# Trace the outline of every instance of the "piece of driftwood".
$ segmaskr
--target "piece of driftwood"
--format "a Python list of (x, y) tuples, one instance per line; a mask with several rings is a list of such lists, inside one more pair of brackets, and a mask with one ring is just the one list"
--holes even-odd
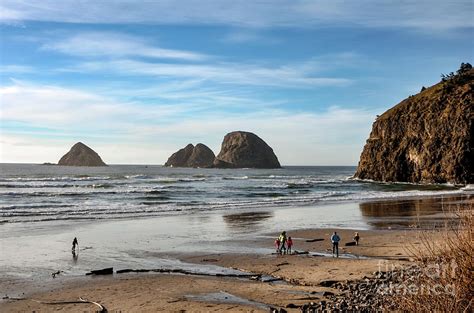
[(293, 255), (294, 254), (299, 255), (305, 254), (309, 254), (309, 252), (307, 251), (294, 251)]
[(108, 311), (105, 306), (97, 302), (88, 300), (81, 297), (77, 300), (65, 301), (46, 301), (34, 299), (24, 298), (23, 298), (4, 297), (3, 299), (13, 300), (17, 301), (28, 300), (36, 302), (41, 304), (48, 305), (54, 305), (75, 304), (92, 304), (96, 305), (99, 309), (100, 310), (96, 312), (103, 313), (107, 313)]
[(356, 242), (354, 241), (350, 242), (345, 243), (345, 246), (356, 246)]
[(324, 239), (322, 238), (318, 238), (314, 239), (309, 239), (305, 241), (307, 242), (311, 242), (324, 241)]
[(289, 265), (289, 263), (287, 262), (282, 262), (284, 263), (280, 263), (276, 265), (277, 267), (280, 266)]
[(108, 275), (113, 274), (113, 267), (109, 267), (111, 268), (106, 268), (98, 270), (93, 270), (85, 274), (88, 275)]
[(196, 272), (189, 271), (182, 269), (123, 269), (121, 270), (117, 270), (116, 272), (117, 274), (128, 273), (141, 273), (146, 272), (169, 273), (177, 274), (192, 275), (204, 276), (223, 277), (228, 277), (245, 278), (249, 278), (257, 275), (253, 274), (249, 273), (249, 274), (244, 273), (240, 274), (224, 274), (218, 273), (212, 274), (208, 273)]

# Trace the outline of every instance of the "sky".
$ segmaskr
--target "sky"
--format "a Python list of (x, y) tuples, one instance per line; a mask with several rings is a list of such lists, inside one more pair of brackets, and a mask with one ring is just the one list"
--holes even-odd
[(225, 134), (236, 130), (253, 131), (271, 146), (283, 165), (356, 165), (375, 117), (421, 89), (439, 82), (441, 74), (457, 70), (461, 62), (473, 63), (474, 6), (472, 1), (408, 0), (389, 1), (373, 0), (343, 1), (339, 0), (299, 1), (182, 0), (178, 1), (94, 0), (1, 0), (0, 8), (0, 162), (17, 163), (57, 162), (76, 142), (81, 141), (95, 150), (107, 164), (163, 164), (172, 153), (190, 143), (205, 143), (217, 154)]

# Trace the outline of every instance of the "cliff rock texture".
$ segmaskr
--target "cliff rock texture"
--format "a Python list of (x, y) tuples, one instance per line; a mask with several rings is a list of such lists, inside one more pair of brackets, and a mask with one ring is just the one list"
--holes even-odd
[(208, 147), (204, 144), (198, 143), (194, 148), (191, 155), (187, 161), (187, 165), (190, 167), (198, 167), (205, 168), (212, 167), (214, 162), (215, 156), (214, 152)]
[(165, 164), (165, 166), (176, 167), (198, 167), (205, 168), (212, 167), (215, 156), (212, 150), (203, 144), (200, 143), (195, 146), (189, 144), (184, 148), (171, 155)]
[(470, 184), (474, 182), (473, 172), (474, 160), (473, 154), (474, 144), (474, 104), (473, 99), (474, 77), (474, 71), (469, 64), (463, 64), (457, 74), (452, 73), (443, 77), (443, 81), (429, 88), (423, 88), (421, 92), (406, 99), (377, 118), (373, 125), (372, 130), (361, 155), (355, 177), (363, 179), (392, 182), (433, 183), (441, 183)]
[(79, 142), (72, 147), (68, 153), (67, 153), (59, 160), (58, 165), (69, 166), (107, 166), (96, 152), (84, 144)]
[(248, 132), (236, 131), (227, 134), (224, 138), (220, 152), (214, 162), (214, 167), (221, 168), (279, 168), (281, 167), (279, 162), (271, 147), (255, 134)]

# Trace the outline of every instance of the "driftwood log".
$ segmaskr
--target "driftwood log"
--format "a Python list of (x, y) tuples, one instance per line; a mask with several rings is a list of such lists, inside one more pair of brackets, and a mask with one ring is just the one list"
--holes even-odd
[(324, 239), (322, 238), (318, 238), (314, 239), (309, 239), (305, 241), (307, 242), (313, 242), (324, 241)]
[(109, 267), (111, 268), (106, 268), (98, 270), (93, 270), (85, 274), (88, 275), (108, 275), (113, 274), (113, 267)]

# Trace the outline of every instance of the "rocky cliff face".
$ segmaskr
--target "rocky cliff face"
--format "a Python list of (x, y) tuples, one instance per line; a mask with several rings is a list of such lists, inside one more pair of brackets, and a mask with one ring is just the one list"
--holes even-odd
[(281, 167), (279, 162), (271, 147), (266, 144), (263, 140), (253, 133), (240, 131), (236, 131), (230, 133), (225, 136), (222, 145), (221, 150), (214, 162), (214, 166), (218, 168), (279, 168)]
[(444, 77), (443, 81), (429, 88), (423, 88), (419, 94), (409, 97), (377, 118), (362, 153), (355, 177), (380, 181), (424, 183), (441, 183), (470, 184), (474, 182), (473, 172), (474, 160), (474, 104), (473, 100), (474, 78), (474, 71), (471, 67), (461, 71), (462, 67), (457, 74)]
[(59, 160), (58, 165), (71, 166), (107, 166), (96, 152), (84, 144), (79, 142), (72, 147), (68, 153), (67, 153)]
[(189, 144), (184, 148), (171, 155), (165, 164), (165, 166), (178, 167), (199, 167), (203, 168), (212, 167), (215, 156), (211, 149), (205, 145), (200, 143), (195, 146)]

